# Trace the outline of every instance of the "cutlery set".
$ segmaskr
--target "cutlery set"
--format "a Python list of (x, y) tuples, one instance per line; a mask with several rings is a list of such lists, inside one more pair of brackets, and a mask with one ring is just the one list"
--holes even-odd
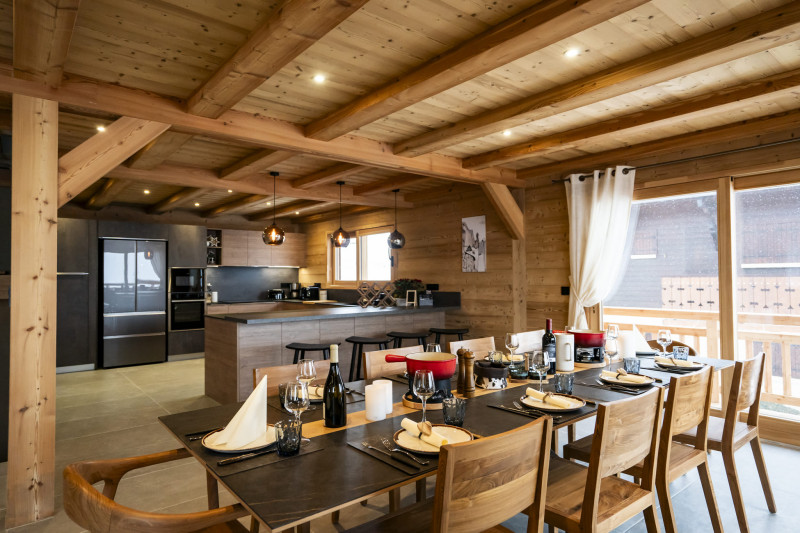
[(637, 395), (642, 394), (650, 389), (638, 389), (630, 388), (620, 385), (613, 385), (607, 384), (598, 379), (596, 382), (598, 384), (584, 383), (575, 383), (577, 385), (596, 388), (608, 390), (633, 395)]
[(240, 455), (226, 459), (221, 460), (217, 462), (217, 466), (223, 466), (236, 463), (260, 456), (268, 454), (277, 451), (277, 443), (272, 443), (262, 450), (257, 451)]
[(361, 444), (366, 448), (380, 453), (408, 465), (407, 462), (392, 454), (392, 452), (400, 453), (414, 461), (418, 465), (417, 468), (428, 465), (430, 461), (420, 459), (410, 453), (395, 446), (385, 437), (381, 437), (380, 439), (386, 450), (384, 450), (372, 445), (367, 441), (362, 441)]

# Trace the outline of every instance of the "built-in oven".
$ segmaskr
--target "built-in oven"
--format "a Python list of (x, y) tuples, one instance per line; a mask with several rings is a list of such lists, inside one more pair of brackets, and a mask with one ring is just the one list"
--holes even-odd
[(206, 313), (206, 305), (205, 298), (197, 298), (202, 294), (192, 293), (177, 293), (170, 295), (170, 300), (168, 310), (169, 331), (180, 331), (204, 329), (204, 317)]
[(170, 269), (170, 276), (169, 293), (173, 294), (180, 293), (184, 294), (189, 293), (199, 294), (201, 292), (204, 296), (205, 290), (205, 273), (203, 268), (194, 268), (174, 267)]

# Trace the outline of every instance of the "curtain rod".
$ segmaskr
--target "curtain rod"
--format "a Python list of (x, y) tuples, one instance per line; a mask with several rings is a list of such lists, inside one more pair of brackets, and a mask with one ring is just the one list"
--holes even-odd
[[(578, 177), (579, 181), (583, 181), (594, 176), (593, 174), (579, 174)], [(564, 178), (562, 179), (556, 179), (552, 180), (553, 184), (569, 182), (571, 181), (570, 178)], [(622, 171), (623, 174), (628, 174), (631, 168), (623, 168)], [(615, 170), (612, 170), (611, 175), (614, 176), (615, 174)], [(643, 166), (639, 168), (644, 168)]]
[[(720, 156), (746, 152), (766, 148), (772, 147), (795, 142), (800, 142), (800, 138), (793, 138), (760, 145), (735, 149), (709, 154), (662, 162), (636, 167), (639, 170), (674, 164), (699, 160)], [(584, 181), (585, 179), (593, 177), (593, 174), (584, 174), (579, 176), (579, 181)], [(569, 182), (570, 178), (552, 180), (553, 184)], [(622, 173), (627, 174), (629, 169), (625, 168)]]

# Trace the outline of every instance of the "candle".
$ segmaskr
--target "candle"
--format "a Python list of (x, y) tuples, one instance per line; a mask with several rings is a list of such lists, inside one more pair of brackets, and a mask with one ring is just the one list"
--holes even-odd
[(385, 402), (384, 404), (387, 415), (391, 414), (393, 410), (392, 383), (390, 380), (374, 380), (373, 385), (380, 387), (384, 391), (385, 397)]
[(386, 411), (384, 406), (385, 400), (385, 392), (380, 386), (370, 385), (366, 385), (365, 390), (366, 419), (370, 421), (375, 421), (384, 420), (386, 416)]

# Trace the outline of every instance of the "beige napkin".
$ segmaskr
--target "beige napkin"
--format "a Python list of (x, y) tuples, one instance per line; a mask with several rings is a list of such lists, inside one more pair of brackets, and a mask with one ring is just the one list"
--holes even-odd
[(425, 435), (421, 433), (417, 425), (417, 423), (407, 418), (403, 418), (401, 422), (401, 427), (410, 435), (438, 448), (448, 443), (447, 439), (436, 431), (436, 428), (434, 427), (431, 435)]
[(325, 386), (319, 385), (310, 385), (308, 389), (309, 389), (309, 394), (318, 398), (319, 398), (323, 397), (324, 387)]
[(654, 359), (656, 363), (666, 365), (685, 367), (693, 367), (697, 366), (694, 363), (687, 360), (682, 360), (658, 356)]
[(248, 444), (261, 438), (267, 429), (267, 376), (265, 376), (224, 429), (208, 437), (206, 443), (215, 447), (233, 450), (243, 448)]
[(526, 395), (544, 403), (561, 408), (571, 408), (573, 405), (568, 399), (555, 396), (540, 392), (532, 388), (527, 388)]
[(605, 379), (621, 381), (633, 383), (651, 383), (653, 380), (645, 376), (639, 375), (625, 374), (627, 375), (621, 375), (614, 371), (609, 371), (603, 370), (601, 373), (601, 377)]

